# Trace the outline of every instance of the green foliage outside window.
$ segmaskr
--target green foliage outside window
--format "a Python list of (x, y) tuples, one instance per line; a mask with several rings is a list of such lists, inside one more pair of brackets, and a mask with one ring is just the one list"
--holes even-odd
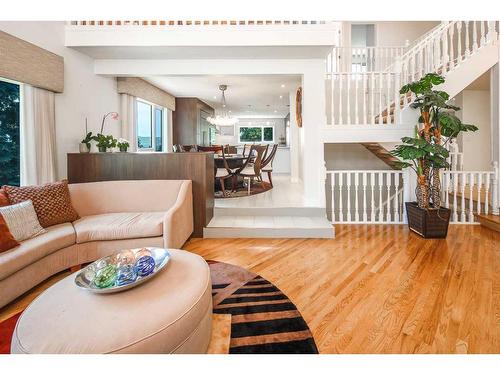
[(268, 142), (272, 142), (274, 137), (273, 136), (273, 127), (265, 127), (264, 130), (264, 141)]
[(262, 128), (258, 127), (240, 127), (240, 141), (243, 142), (261, 142), (262, 140)]
[(240, 142), (274, 142), (274, 127), (264, 127), (256, 126), (254, 127), (239, 127)]
[(20, 185), (20, 138), (19, 134), (20, 109), (19, 86), (8, 82), (0, 81), (0, 185)]

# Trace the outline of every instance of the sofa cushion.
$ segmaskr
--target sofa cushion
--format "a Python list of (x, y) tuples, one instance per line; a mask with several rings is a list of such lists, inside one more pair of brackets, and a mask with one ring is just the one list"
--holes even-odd
[(0, 253), (0, 280), (2, 280), (19, 270), (33, 263), (42, 258), (63, 248), (74, 244), (76, 238), (73, 226), (69, 223), (66, 223), (46, 228), (46, 232), (36, 237), (21, 242), (19, 246), (7, 251)]
[(18, 241), (23, 241), (41, 234), (46, 231), (41, 226), (34, 208), (32, 201), (28, 200), (17, 204), (13, 204), (8, 206), (0, 207), (0, 211), (13, 237)]
[(6, 193), (3, 189), (0, 189), (0, 207), (10, 205), (10, 203), (8, 197)]
[(19, 245), (19, 242), (15, 240), (14, 236), (13, 236), (8, 227), (1, 213), (0, 214), (0, 253), (11, 249)]
[(145, 238), (162, 236), (163, 232), (163, 221), (165, 214), (164, 212), (148, 212), (146, 213), (115, 213), (94, 215), (83, 217), (73, 223), (76, 234), (76, 243), (82, 243), (96, 241), (114, 240), (136, 238)]
[(67, 180), (36, 186), (24, 186), (20, 187), (12, 186), (4, 186), (3, 188), (7, 194), (9, 200), (11, 204), (19, 203), (28, 200), (32, 201), (40, 223), (45, 228), (54, 225), (73, 221), (78, 219), (78, 215), (72, 205)]

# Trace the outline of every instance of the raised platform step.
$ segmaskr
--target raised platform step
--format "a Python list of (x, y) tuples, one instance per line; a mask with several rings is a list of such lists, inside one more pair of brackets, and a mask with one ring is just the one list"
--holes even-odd
[(500, 216), (498, 215), (491, 215), (475, 214), (475, 219), (483, 226), (495, 231), (500, 232)]
[(334, 229), (331, 223), (323, 216), (258, 216), (242, 215), (238, 216), (223, 215), (219, 216), (215, 216), (204, 230), (204, 237), (207, 238), (334, 238)]
[(296, 216), (319, 217), (325, 217), (325, 207), (214, 207), (214, 217), (223, 216)]

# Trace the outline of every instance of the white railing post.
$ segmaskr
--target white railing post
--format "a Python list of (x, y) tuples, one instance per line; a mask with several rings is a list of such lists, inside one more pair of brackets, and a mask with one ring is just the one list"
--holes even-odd
[(492, 214), (497, 215), (499, 214), (499, 168), (498, 163), (496, 160), (493, 164), (494, 173), (493, 176), (492, 197)]
[(406, 202), (410, 202), (412, 201), (411, 194), (411, 188), (412, 184), (411, 181), (411, 177), (410, 173), (413, 171), (409, 168), (407, 168), (403, 170), (403, 219), (404, 223), (407, 223), (406, 204)]

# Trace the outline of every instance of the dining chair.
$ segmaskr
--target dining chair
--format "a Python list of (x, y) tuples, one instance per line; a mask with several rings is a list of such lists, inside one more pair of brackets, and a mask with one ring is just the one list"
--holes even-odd
[(174, 144), (173, 147), (173, 152), (176, 153), (180, 153), (185, 152), (182, 146), (183, 145), (178, 144)]
[(223, 168), (219, 168), (215, 167), (215, 180), (219, 182), (224, 196), (228, 196), (225, 189), (225, 180), (231, 177), (232, 188), (231, 192), (235, 191), (235, 181), (236, 177), (235, 173), (237, 172), (238, 168), (231, 169), (228, 165), (225, 153), (223, 148), (221, 154), (223, 161)]
[[(244, 165), (239, 170), (235, 172), (235, 175), (243, 176), (244, 180), (248, 180), (247, 184), (248, 188), (248, 195), (252, 194), (251, 193), (251, 186), (255, 178), (260, 181), (263, 189), (265, 186), (261, 174), (261, 169), (263, 157), (267, 151), (268, 145), (264, 146), (256, 145), (252, 145), (250, 149), (249, 155)], [(250, 156), (255, 154), (255, 157)]]
[(273, 162), (276, 152), (277, 152), (278, 144), (274, 144), (272, 147), (271, 151), (268, 156), (264, 158), (264, 160), (262, 164), (262, 172), (267, 173), (269, 182), (271, 186), (272, 187), (273, 187), (272, 178), (273, 166)]

